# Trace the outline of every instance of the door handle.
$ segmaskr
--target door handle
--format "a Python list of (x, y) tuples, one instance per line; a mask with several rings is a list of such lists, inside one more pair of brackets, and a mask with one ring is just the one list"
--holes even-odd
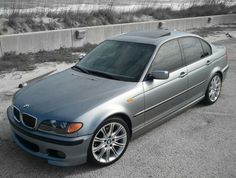
[(210, 65), (211, 63), (211, 61), (209, 60), (207, 60), (206, 65)]
[(186, 76), (188, 74), (185, 72), (181, 72), (179, 76), (179, 78), (182, 78)]

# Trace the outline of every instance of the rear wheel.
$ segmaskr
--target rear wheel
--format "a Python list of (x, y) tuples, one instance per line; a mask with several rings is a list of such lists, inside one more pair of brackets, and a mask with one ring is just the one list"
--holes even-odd
[(220, 95), (221, 91), (222, 84), (222, 80), (221, 77), (217, 72), (212, 78), (208, 86), (205, 96), (205, 103), (210, 105), (211, 104), (215, 103), (218, 99)]
[(102, 166), (106, 166), (111, 164), (118, 160), (124, 153), (128, 145), (130, 136), (130, 132), (128, 126), (125, 121), (119, 118), (110, 118), (101, 124), (96, 131), (92, 139), (90, 144), (88, 156), (89, 156), (89, 161), (91, 161), (97, 165)]

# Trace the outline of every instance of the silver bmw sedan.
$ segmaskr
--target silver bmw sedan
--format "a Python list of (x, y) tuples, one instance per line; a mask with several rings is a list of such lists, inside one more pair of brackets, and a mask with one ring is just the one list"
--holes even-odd
[(12, 103), (7, 112), (12, 131), (13, 138), (17, 145), (27, 152), (39, 157), (44, 158), (51, 164), (61, 166), (79, 165), (88, 161), (101, 166), (107, 166), (118, 160), (124, 153), (131, 139), (147, 131), (202, 100), (207, 104), (212, 104), (216, 102), (220, 95), (222, 85), (228, 68), (227, 55), (225, 47), (210, 44), (201, 37), (189, 33), (165, 30), (157, 30), (155, 31), (144, 31), (132, 32), (111, 38), (103, 42), (88, 54), (73, 67), (39, 81), (32, 82), (14, 95)]

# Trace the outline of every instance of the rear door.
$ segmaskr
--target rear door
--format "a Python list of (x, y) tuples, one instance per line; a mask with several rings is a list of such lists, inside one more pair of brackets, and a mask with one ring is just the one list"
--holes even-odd
[(150, 72), (154, 70), (162, 70), (169, 71), (170, 74), (168, 79), (164, 80), (159, 80), (155, 79), (151, 81), (145, 81), (143, 82), (145, 101), (145, 115), (146, 123), (150, 123), (156, 120), (158, 120), (183, 106), (185, 102), (187, 97), (185, 92), (188, 86), (187, 83), (188, 82), (187, 77), (187, 70), (184, 65), (179, 44), (177, 40), (171, 40), (162, 45), (157, 53), (155, 58), (149, 71)]
[(207, 43), (199, 38), (195, 37), (185, 37), (179, 39), (179, 42), (183, 52), (184, 57), (188, 72), (188, 97), (190, 101), (192, 101), (204, 95), (207, 84), (207, 81), (210, 75), (210, 66), (211, 62), (210, 57), (211, 53), (211, 48), (208, 43)]

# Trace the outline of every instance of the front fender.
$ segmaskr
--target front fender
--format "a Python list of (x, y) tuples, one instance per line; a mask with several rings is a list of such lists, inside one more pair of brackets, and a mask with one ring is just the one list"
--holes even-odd
[(124, 106), (118, 105), (111, 105), (113, 104), (104, 106), (102, 105), (86, 113), (78, 118), (78, 121), (83, 123), (83, 128), (78, 132), (78, 136), (93, 134), (98, 126), (105, 120), (113, 115), (119, 114), (123, 114), (130, 118), (132, 117), (132, 115)]

